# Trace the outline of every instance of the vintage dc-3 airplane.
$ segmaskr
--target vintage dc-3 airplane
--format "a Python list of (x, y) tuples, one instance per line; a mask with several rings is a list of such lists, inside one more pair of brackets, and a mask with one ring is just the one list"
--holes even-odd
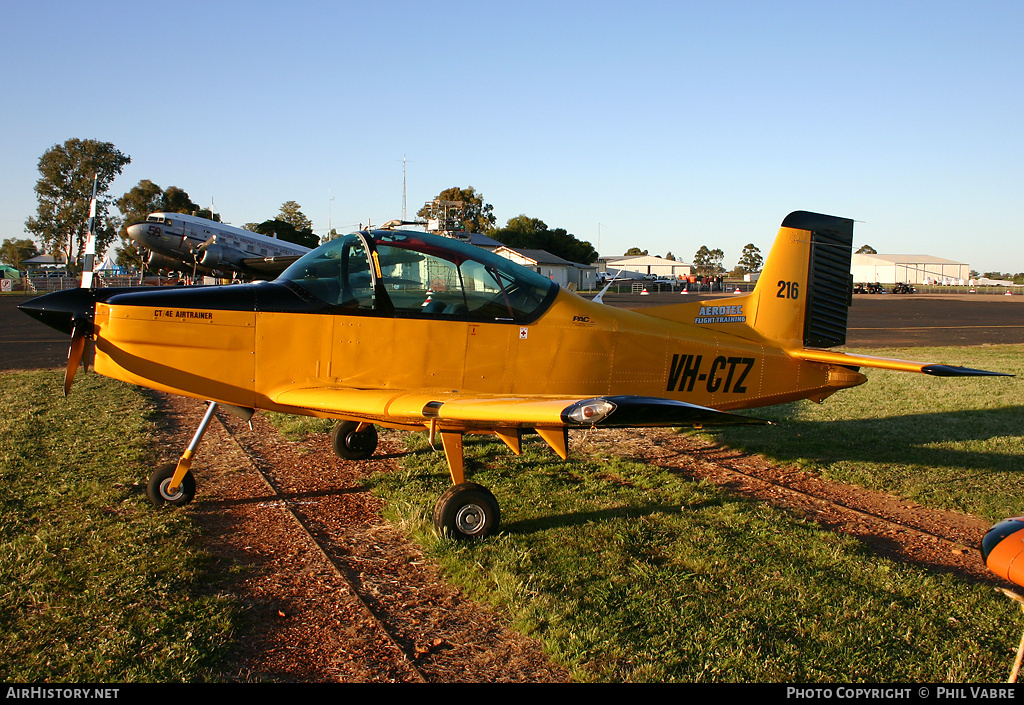
[(137, 245), (148, 250), (147, 264), (155, 269), (198, 271), (211, 274), (224, 273), (260, 279), (274, 278), (299, 257), (309, 252), (309, 248), (210, 220), (186, 214), (156, 212), (147, 216), (147, 221), (128, 226), (127, 234)]
[(808, 398), (817, 401), (867, 380), (857, 368), (868, 367), (950, 376), (998, 374), (969, 368), (879, 358), (826, 350), (844, 343), (852, 283), (850, 272), (853, 220), (797, 211), (785, 218), (754, 292), (722, 299), (628, 311), (591, 302), (508, 260), (462, 242), (419, 232), (385, 229), (356, 232), (334, 240), (304, 255), (274, 281), (231, 286), (163, 289), (82, 289), (53, 293), (20, 306), (27, 313), (73, 336), (64, 387), (66, 394), (89, 339), (95, 344), (95, 372), (150, 388), (210, 401), (206, 416), (179, 462), (153, 472), (148, 491), (154, 503), (187, 504), (196, 486), (189, 466), (216, 404), (227, 405), (245, 417), (258, 409), (339, 419), (332, 438), (338, 455), (356, 459), (371, 456), (377, 444), (376, 426), (428, 432), (432, 444), (439, 435), (454, 485), (438, 500), (433, 517), (438, 529), (458, 538), (486, 536), (498, 527), (500, 507), (490, 491), (465, 479), (462, 434), (496, 434), (518, 455), (523, 432), (533, 429), (562, 459), (568, 456), (568, 430), (594, 427), (687, 426), (764, 423), (732, 411)]

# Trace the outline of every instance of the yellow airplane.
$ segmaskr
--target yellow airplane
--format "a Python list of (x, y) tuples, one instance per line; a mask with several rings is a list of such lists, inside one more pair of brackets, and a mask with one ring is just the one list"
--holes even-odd
[(67, 393), (88, 341), (94, 342), (97, 373), (163, 391), (210, 401), (206, 416), (178, 463), (154, 471), (148, 489), (154, 503), (185, 504), (194, 497), (193, 456), (217, 403), (248, 417), (257, 409), (338, 419), (332, 438), (337, 454), (352, 459), (369, 457), (378, 443), (375, 426), (428, 432), (432, 444), (439, 435), (454, 484), (438, 501), (433, 515), (437, 529), (458, 538), (487, 536), (496, 530), (501, 512), (490, 491), (465, 479), (461, 438), (467, 433), (496, 435), (518, 455), (523, 432), (532, 429), (562, 458), (568, 457), (568, 429), (593, 427), (694, 426), (765, 422), (730, 412), (808, 398), (817, 401), (867, 380), (857, 368), (872, 367), (948, 376), (998, 374), (980, 370), (827, 351), (844, 342), (852, 287), (850, 268), (853, 220), (797, 211), (785, 218), (755, 289), (747, 295), (629, 311), (586, 300), (526, 268), (462, 242), (418, 232), (387, 229), (356, 232), (334, 240), (301, 257), (275, 281), (223, 287), (71, 290), (40, 297), (20, 306), (27, 313), (73, 336), (64, 387)]

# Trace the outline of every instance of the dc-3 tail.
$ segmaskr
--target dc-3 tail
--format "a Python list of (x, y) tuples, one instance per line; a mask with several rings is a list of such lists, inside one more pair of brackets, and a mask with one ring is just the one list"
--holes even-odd
[(826, 350), (846, 343), (848, 309), (852, 302), (852, 266), (853, 220), (803, 211), (790, 213), (783, 221), (756, 285), (751, 294), (687, 304), (641, 309), (642, 314), (698, 325), (782, 349), (789, 355), (804, 360), (855, 367), (868, 367), (925, 373), (940, 376), (1005, 376), (1001, 373), (954, 366), (891, 359)]

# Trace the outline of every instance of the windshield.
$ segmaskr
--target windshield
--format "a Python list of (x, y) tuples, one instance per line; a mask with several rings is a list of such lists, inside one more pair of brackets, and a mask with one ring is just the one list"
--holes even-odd
[(371, 310), (374, 305), (374, 284), (365, 242), (360, 235), (353, 233), (333, 240), (305, 255), (288, 267), (277, 280), (295, 283), (308, 294), (332, 307)]
[(282, 274), (279, 280), (295, 283), (309, 294), (332, 307), (369, 310), (401, 317), (425, 317), (448, 316), (479, 320), (525, 322), (539, 315), (557, 292), (557, 285), (538, 274), (480, 248), (450, 239), (417, 232), (373, 231), (368, 234), (370, 250), (362, 234), (350, 234), (330, 242), (299, 259)]

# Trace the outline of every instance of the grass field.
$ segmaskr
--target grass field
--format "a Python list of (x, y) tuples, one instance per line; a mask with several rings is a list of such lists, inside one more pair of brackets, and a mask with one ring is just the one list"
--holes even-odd
[(183, 512), (155, 511), (144, 495), (153, 440), (152, 405), (144, 391), (93, 375), (78, 375), (73, 396), (63, 399), (60, 372), (47, 371), (0, 374), (0, 472), (5, 490), (0, 502), (0, 679), (7, 682), (105, 682), (184, 681), (209, 679), (233, 638), (235, 615), (232, 598), (216, 593), (216, 582), (198, 544), (199, 535)]
[[(437, 538), (429, 524), (428, 510), (449, 482), (442, 454), (429, 450), (421, 436), (409, 436), (412, 452), (400, 473), (375, 478), (375, 489), (388, 498), (392, 520), (404, 524), (467, 592), (498, 607), (521, 630), (542, 640), (553, 657), (570, 666), (581, 681), (999, 681), (1007, 675), (1022, 624), (1017, 608), (993, 590), (876, 557), (853, 540), (833, 534), (782, 511), (679, 476), (671, 471), (623, 459), (582, 458), (560, 463), (540, 441), (528, 444), (522, 458), (511, 456), (502, 444), (467, 436), (467, 461), (473, 480), (491, 488), (502, 503), (504, 531), (496, 538), (480, 543), (457, 543)], [(994, 519), (1024, 510), (1024, 493), (1013, 484), (1021, 469), (1023, 420), (1019, 378), (949, 379), (876, 371), (867, 385), (838, 394), (821, 405), (804, 402), (750, 412), (779, 422), (768, 428), (733, 428), (716, 433), (718, 438), (841, 480), (913, 496), (924, 504), (977, 512)], [(881, 351), (876, 354), (947, 362), (1023, 374), (1024, 345), (983, 348)]]
[(974, 514), (994, 521), (1024, 512), (1024, 380), (1024, 345), (1005, 345), (958, 348), (919, 348), (872, 350), (871, 355), (942, 362), (1018, 375), (1014, 378), (940, 378), (878, 370), (864, 370), (870, 382), (857, 388), (838, 393), (821, 404), (802, 402), (749, 412), (778, 423), (769, 427), (736, 427), (715, 431), (713, 435), (730, 446), (748, 449), (778, 461), (796, 463), (832, 479), (911, 498), (929, 506)]
[[(537, 441), (527, 442), (522, 458), (486, 438), (466, 437), (467, 466), (474, 480), (491, 488), (502, 503), (503, 531), (487, 541), (458, 543), (436, 537), (428, 519), (433, 503), (449, 483), (442, 454), (429, 449), (422, 435), (408, 435), (410, 450), (398, 472), (375, 476), (370, 483), (388, 501), (388, 516), (419, 540), (455, 583), (504, 614), (514, 626), (542, 641), (549, 653), (584, 681), (871, 681), (988, 682), (1005, 680), (1023, 626), (1019, 608), (992, 589), (879, 558), (857, 543), (780, 510), (627, 458), (578, 458), (565, 464)], [(60, 375), (46, 372), (4, 374), (0, 397), (0, 469), (8, 486), (0, 510), (0, 566), (6, 591), (0, 599), (0, 673), (7, 681), (134, 681), (215, 680), (232, 640), (246, 638), (231, 597), (220, 593), (195, 530), (180, 512), (152, 510), (143, 495), (144, 471), (151, 457), (152, 407), (145, 392), (90, 375), (80, 380), (67, 403), (59, 396)], [(779, 420), (777, 427), (720, 431), (715, 437), (831, 477), (914, 497), (919, 502), (997, 518), (1024, 511), (1024, 493), (1013, 483), (1023, 468), (1021, 379), (941, 379), (872, 371), (868, 385), (838, 394), (820, 406), (802, 403), (751, 412)], [(934, 360), (1023, 374), (1024, 345), (887, 352), (895, 356)], [(289, 420), (293, 434), (324, 424)]]
[(519, 629), (542, 640), (551, 654), (572, 668), (581, 681), (989, 681), (1004, 678), (1019, 634), (1016, 608), (990, 590), (875, 557), (855, 542), (775, 509), (684, 478), (672, 472), (629, 461), (577, 460), (568, 465), (551, 461), (550, 452), (534, 442), (521, 459), (508, 456), (495, 443), (470, 443), (474, 479), (491, 488), (502, 501), (507, 523), (500, 537), (480, 543), (456, 543), (435, 537), (423, 512), (444, 485), (443, 465), (435, 453), (418, 451), (402, 474), (380, 477), (377, 489), (391, 499), (394, 521), (405, 522), (459, 586), (503, 611)]
[[(502, 444), (467, 436), (467, 464), (473, 480), (493, 490), (502, 503), (503, 532), (484, 542), (457, 543), (437, 538), (429, 523), (429, 507), (449, 483), (442, 455), (428, 448), (421, 436), (409, 436), (412, 452), (399, 473), (377, 476), (374, 488), (388, 499), (391, 521), (406, 526), (459, 586), (505, 613), (518, 628), (541, 639), (550, 653), (583, 680), (695, 681), (994, 681), (1007, 677), (1022, 624), (1017, 607), (991, 589), (882, 559), (853, 540), (827, 532), (784, 511), (685, 479), (671, 470), (623, 459), (583, 458), (560, 463), (540, 441), (528, 444), (522, 457), (514, 458)], [(924, 504), (977, 512), (993, 519), (1024, 510), (1024, 494), (1014, 483), (1021, 469), (1024, 413), (1019, 378), (948, 379), (870, 370), (868, 384), (842, 392), (820, 405), (801, 403), (749, 412), (776, 420), (776, 426), (721, 429), (713, 437), (840, 480), (910, 496)], [(871, 351), (875, 355), (919, 359), (1024, 374), (1024, 345)]]

